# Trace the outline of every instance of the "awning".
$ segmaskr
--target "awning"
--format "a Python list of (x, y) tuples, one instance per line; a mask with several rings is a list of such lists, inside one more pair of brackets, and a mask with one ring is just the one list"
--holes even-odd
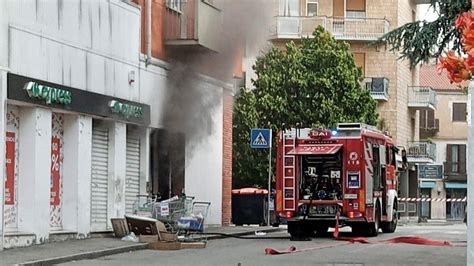
[(449, 182), (445, 182), (445, 188), (450, 189), (467, 189), (467, 183), (459, 183)]
[(434, 182), (436, 181), (420, 181), (419, 188), (434, 188), (436, 183)]
[(341, 149), (343, 145), (341, 144), (320, 144), (318, 145), (314, 145), (298, 146), (296, 147), (287, 154), (291, 155), (331, 155), (336, 153)]

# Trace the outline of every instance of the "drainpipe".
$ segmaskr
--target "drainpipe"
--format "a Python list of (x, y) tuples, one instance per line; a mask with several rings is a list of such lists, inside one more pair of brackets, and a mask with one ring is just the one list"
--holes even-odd
[(152, 16), (151, 12), (152, 6), (152, 0), (145, 0), (146, 2), (146, 61), (145, 63), (147, 67), (150, 62), (152, 57), (151, 50), (151, 43), (152, 31), (151, 22)]

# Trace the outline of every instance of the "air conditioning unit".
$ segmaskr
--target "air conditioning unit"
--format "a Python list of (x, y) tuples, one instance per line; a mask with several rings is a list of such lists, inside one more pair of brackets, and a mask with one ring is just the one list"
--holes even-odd
[(370, 83), (370, 88), (372, 93), (388, 93), (389, 80), (387, 78), (383, 77), (379, 77), (375, 78), (372, 78), (371, 85)]

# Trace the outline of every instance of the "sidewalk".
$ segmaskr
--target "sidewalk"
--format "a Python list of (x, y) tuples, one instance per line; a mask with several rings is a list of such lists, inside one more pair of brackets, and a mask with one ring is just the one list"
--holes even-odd
[[(94, 238), (82, 240), (75, 240), (31, 246), (29, 247), (12, 249), (0, 251), (0, 265), (49, 265), (77, 260), (91, 259), (104, 256), (138, 250), (147, 248), (147, 244), (122, 241), (116, 238), (108, 237), (104, 238)], [(282, 228), (251, 226), (236, 227), (235, 226), (230, 226), (226, 227), (208, 227), (208, 240), (225, 238), (233, 236), (254, 235), (256, 231), (263, 232), (270, 232), (282, 230)]]

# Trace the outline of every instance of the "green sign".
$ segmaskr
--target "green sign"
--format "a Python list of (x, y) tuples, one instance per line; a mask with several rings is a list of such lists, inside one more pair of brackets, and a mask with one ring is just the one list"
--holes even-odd
[(72, 94), (70, 91), (47, 86), (39, 84), (30, 80), (24, 87), (28, 94), (29, 98), (35, 98), (46, 101), (44, 102), (49, 105), (54, 103), (66, 105), (71, 104), (72, 100)]
[(109, 107), (111, 108), (112, 112), (128, 118), (132, 117), (133, 118), (142, 118), (144, 113), (143, 107), (124, 103), (114, 100), (113, 100), (109, 102)]

